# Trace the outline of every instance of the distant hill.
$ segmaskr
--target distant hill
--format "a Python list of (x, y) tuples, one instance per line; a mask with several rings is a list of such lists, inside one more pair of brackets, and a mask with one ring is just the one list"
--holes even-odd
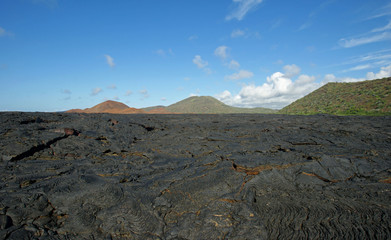
[(165, 108), (167, 111), (175, 113), (186, 113), (209, 114), (234, 113), (274, 113), (278, 112), (275, 110), (264, 108), (241, 108), (229, 106), (212, 97), (208, 96), (194, 96), (185, 99), (169, 106)]
[(384, 78), (382, 79), (350, 83), (329, 83), (280, 110), (279, 113), (286, 114), (306, 114), (304, 115), (323, 113), (341, 115), (391, 115), (391, 78)]
[(184, 113), (207, 114), (235, 113), (276, 113), (278, 110), (274, 110), (265, 108), (244, 108), (232, 107), (225, 104), (212, 97), (208, 96), (203, 96), (199, 97), (190, 97), (167, 107), (163, 106), (157, 106), (140, 109), (132, 108), (122, 103), (110, 100), (96, 105), (90, 108), (83, 109), (73, 109), (65, 112), (70, 113), (101, 113), (124, 114), (179, 114)]
[(129, 114), (142, 113), (146, 113), (146, 112), (140, 109), (132, 108), (120, 102), (118, 102), (109, 100), (102, 103), (96, 105), (90, 108), (87, 108), (83, 110), (79, 109), (73, 109), (65, 112), (70, 113), (102, 113), (123, 114)]

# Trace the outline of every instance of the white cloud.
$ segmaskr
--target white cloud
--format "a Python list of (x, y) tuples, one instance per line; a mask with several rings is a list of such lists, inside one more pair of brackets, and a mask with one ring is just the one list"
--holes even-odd
[(232, 69), (237, 69), (241, 66), (240, 65), (237, 61), (233, 60), (232, 59), (228, 65), (229, 68)]
[(166, 101), (168, 99), (164, 97), (163, 98), (162, 96), (161, 101)]
[(386, 26), (378, 28), (372, 30), (372, 32), (381, 32), (391, 29), (391, 21), (389, 21), (389, 22)]
[(276, 72), (269, 77), (267, 77), (267, 82), (259, 86), (252, 84), (245, 84), (237, 95), (233, 95), (227, 90), (217, 95), (217, 98), (227, 104), (242, 107), (265, 107), (279, 109), (314, 90), (321, 85), (315, 82), (316, 78), (312, 76), (304, 75), (299, 76), (296, 81), (293, 81), (280, 72)]
[(114, 96), (113, 99), (118, 101), (119, 100), (121, 99), (117, 96)]
[(291, 65), (285, 65), (283, 68), (285, 72), (285, 76), (289, 78), (296, 76), (300, 73), (301, 70), (297, 65), (293, 64)]
[(361, 45), (368, 44), (376, 42), (391, 40), (391, 32), (384, 32), (382, 33), (370, 36), (361, 37), (357, 38), (346, 39), (344, 38), (339, 40), (339, 45), (345, 48), (349, 48)]
[(386, 16), (391, 15), (391, 3), (388, 3), (388, 4), (384, 6), (377, 10), (378, 13), (377, 14), (372, 16), (367, 19), (368, 20), (382, 17)]
[(113, 90), (117, 88), (115, 84), (113, 84), (109, 86), (106, 87), (109, 89), (113, 89)]
[(104, 55), (106, 59), (107, 63), (110, 67), (114, 67), (115, 66), (114, 59), (109, 55)]
[(227, 90), (226, 90), (221, 93), (215, 96), (221, 101), (230, 101), (232, 97), (232, 94)]
[(228, 80), (237, 80), (250, 78), (254, 76), (255, 75), (251, 72), (246, 70), (240, 70), (240, 71), (231, 75), (225, 76), (225, 79)]
[(245, 32), (242, 30), (238, 29), (233, 31), (232, 30), (231, 37), (234, 38), (240, 37), (245, 35)]
[(380, 27), (374, 29), (367, 33), (365, 33), (359, 37), (354, 37), (349, 39), (343, 38), (339, 40), (339, 45), (343, 47), (348, 48), (357, 46), (367, 44), (383, 41), (391, 40), (391, 31), (387, 31), (391, 29), (391, 21), (389, 21), (387, 25)]
[(343, 72), (355, 71), (360, 70), (378, 67), (386, 66), (391, 64), (391, 49), (385, 49), (387, 50), (382, 50), (368, 53), (364, 55), (356, 56), (350, 58), (350, 60), (343, 63), (340, 65), (349, 65), (353, 64), (357, 66), (355, 66), (350, 68), (342, 71)]
[(332, 74), (325, 75), (322, 81), (318, 83), (316, 81), (316, 77), (302, 74), (293, 80), (281, 72), (277, 72), (268, 77), (266, 83), (261, 85), (251, 84), (244, 84), (238, 94), (233, 94), (227, 90), (224, 91), (216, 95), (216, 98), (229, 105), (244, 107), (265, 107), (269, 108), (280, 109), (315, 90), (320, 87), (329, 82), (354, 82), (363, 81), (369, 79), (375, 79), (387, 77), (391, 77), (391, 64), (388, 66), (382, 67), (378, 73), (368, 72), (366, 78), (337, 77)]
[(217, 56), (224, 60), (225, 59), (228, 57), (228, 52), (227, 54), (228, 47), (226, 46), (220, 46), (216, 48), (214, 52), (215, 56)]
[(326, 74), (322, 82), (322, 85), (327, 83), (330, 82), (355, 82), (367, 80), (364, 78), (360, 78), (342, 77), (336, 77), (335, 75), (331, 74)]
[(156, 54), (161, 56), (164, 57), (167, 55), (174, 55), (174, 54), (171, 48), (167, 50), (160, 49), (155, 52)]
[(193, 59), (194, 60), (192, 60), (194, 64), (196, 64), (198, 68), (202, 68), (201, 69), (206, 67), (208, 64), (208, 62), (203, 60), (202, 59), (200, 55), (196, 55)]
[(344, 72), (357, 71), (371, 68), (373, 66), (370, 64), (366, 64), (364, 65), (358, 65), (354, 67), (352, 67), (348, 69), (341, 71)]
[(381, 66), (381, 70), (378, 73), (368, 72), (366, 76), (368, 80), (379, 79), (387, 77), (391, 77), (391, 65), (388, 66), (382, 67)]
[(184, 80), (187, 81), (191, 80), (191, 78), (189, 77), (185, 77)]
[(97, 87), (98, 88), (94, 88), (91, 93), (92, 96), (94, 96), (98, 94), (103, 91), (101, 88)]
[(231, 20), (235, 18), (240, 21), (241, 21), (250, 10), (253, 9), (263, 1), (264, 0), (233, 0), (233, 2), (238, 4), (238, 6), (232, 13), (227, 16), (226, 17), (226, 21)]
[(134, 93), (130, 90), (126, 90), (128, 91), (125, 93), (125, 96), (129, 96)]

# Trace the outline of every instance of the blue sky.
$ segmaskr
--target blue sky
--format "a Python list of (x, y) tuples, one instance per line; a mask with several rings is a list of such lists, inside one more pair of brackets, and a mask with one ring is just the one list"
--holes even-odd
[(0, 111), (59, 111), (75, 108), (87, 108), (106, 100), (116, 100), (137, 108), (158, 105), (169, 105), (193, 95), (211, 95), (230, 105), (245, 107), (259, 107), (281, 108), (328, 82), (350, 82), (391, 76), (391, 1), (379, 0), (310, 0), (295, 1), (275, 0), (148, 0), (89, 1), (69, 0), (1, 0), (0, 8)]

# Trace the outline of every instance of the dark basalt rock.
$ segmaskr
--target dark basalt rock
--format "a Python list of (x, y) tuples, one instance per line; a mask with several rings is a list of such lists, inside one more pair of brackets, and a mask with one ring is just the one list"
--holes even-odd
[(309, 116), (258, 115), (146, 115), (16, 113), (0, 113), (0, 239), (373, 239), (391, 239), (391, 117), (342, 117), (323, 115)]

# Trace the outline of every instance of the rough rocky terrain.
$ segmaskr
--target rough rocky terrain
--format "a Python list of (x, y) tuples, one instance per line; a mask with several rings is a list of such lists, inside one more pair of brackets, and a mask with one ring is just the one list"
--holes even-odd
[(391, 117), (343, 117), (323, 115), (309, 116), (265, 115), (138, 115), (27, 113), (0, 113), (0, 177), (0, 239), (391, 239)]

